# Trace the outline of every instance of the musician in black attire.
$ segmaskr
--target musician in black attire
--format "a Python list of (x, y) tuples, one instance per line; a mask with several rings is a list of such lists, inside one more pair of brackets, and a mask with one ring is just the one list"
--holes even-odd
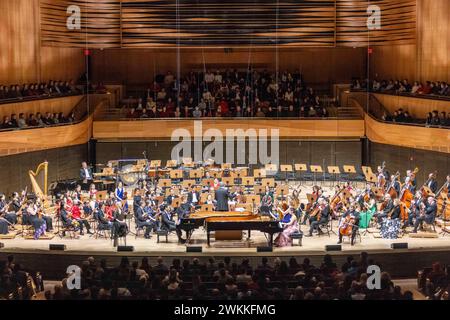
[(421, 204), (421, 209), (420, 214), (416, 219), (416, 221), (414, 227), (413, 233), (417, 233), (418, 226), (422, 226), (423, 222), (430, 224), (434, 223), (437, 211), (437, 205), (436, 200), (432, 197), (428, 197), (426, 204), (424, 203)]
[(112, 223), (106, 218), (105, 213), (105, 205), (102, 201), (99, 205), (99, 206), (94, 214), (98, 222), (98, 230), (111, 230), (112, 226)]
[[(351, 245), (354, 245), (354, 243), (357, 233), (359, 227), (360, 217), (360, 213), (359, 211), (355, 209), (355, 205), (351, 205), (349, 209), (342, 215), (342, 219), (346, 219), (349, 216), (353, 218), (352, 224), (351, 241)], [(338, 236), (339, 234), (339, 239), (338, 244), (341, 244), (343, 236), (339, 229)]]
[(151, 238), (151, 232), (154, 226), (154, 225), (150, 220), (148, 216), (145, 212), (144, 210), (145, 204), (143, 201), (141, 201), (138, 208), (137, 209), (134, 213), (135, 217), (135, 220), (138, 228), (144, 228), (145, 232), (144, 236), (147, 240)]
[[(397, 195), (400, 195), (401, 187), (401, 185), (396, 176), (391, 176), (391, 185), (394, 189), (396, 191)], [(387, 191), (389, 191), (388, 189)]]
[(435, 194), (438, 190), (438, 184), (435, 178), (435, 177), (434, 173), (430, 173), (427, 185), (426, 186)]
[(180, 228), (179, 228), (177, 223), (173, 220), (173, 215), (170, 206), (164, 205), (163, 204), (160, 208), (161, 214), (161, 228), (166, 230), (170, 232), (171, 231), (175, 231), (177, 235), (180, 244), (181, 243), (182, 244), (186, 242), (186, 240), (182, 239), (182, 233)]
[(170, 194), (166, 197), (165, 201), (169, 206), (172, 205), (173, 200), (178, 197), (175, 194), (175, 193), (174, 189), (170, 189)]
[[(20, 202), (18, 203), (19, 205), (19, 209), (18, 207), (16, 211), (13, 210), (15, 209), (13, 205), (14, 199), (9, 203), (6, 202), (6, 198), (4, 194), (0, 195), (0, 217), (4, 218), (6, 220), (11, 224), (16, 224), (17, 222), (17, 212), (20, 208)], [(13, 211), (10, 210), (12, 207)]]
[(409, 208), (410, 210), (408, 214), (408, 219), (406, 223), (405, 222), (405, 227), (409, 226), (413, 226), (414, 222), (413, 223), (414, 219), (415, 218), (420, 216), (420, 207), (423, 202), (421, 192), (416, 192), (415, 197), (411, 202), (411, 207)]
[(216, 209), (216, 211), (220, 211), (224, 212), (229, 211), (228, 201), (230, 197), (229, 193), (224, 183), (220, 183), (220, 187), (215, 193), (215, 198), (217, 202)]
[(322, 225), (326, 225), (328, 222), (330, 214), (330, 207), (325, 199), (321, 198), (318, 202), (320, 213), (319, 211), (320, 219), (318, 221), (316, 216), (311, 217), (309, 221), (310, 221), (310, 227), (309, 234), (308, 234), (304, 236), (311, 237), (312, 235), (314, 230), (318, 230), (320, 233), (320, 231), (319, 227)]
[(133, 212), (136, 212), (138, 209), (140, 205), (142, 200), (142, 195), (141, 197), (140, 191), (139, 189), (135, 189), (133, 200)]
[(392, 219), (400, 219), (401, 215), (400, 201), (399, 199), (395, 199), (393, 202), (393, 208), (391, 212), (390, 217)]
[(385, 197), (384, 208), (382, 211), (378, 212), (373, 215), (376, 219), (377, 218), (378, 223), (381, 223), (383, 218), (387, 217), (390, 213), (394, 206), (393, 202), (390, 195), (386, 193)]
[[(80, 224), (75, 220), (70, 218), (68, 213), (66, 210), (63, 202), (60, 202), (59, 205), (60, 205), (59, 212), (59, 216), (63, 225), (65, 228), (72, 227), (77, 231), (79, 230)], [(65, 231), (63, 231), (63, 236), (65, 236)]]
[(192, 186), (187, 198), (187, 204), (195, 208), (199, 207), (198, 204), (200, 200), (200, 193), (195, 190), (195, 186)]

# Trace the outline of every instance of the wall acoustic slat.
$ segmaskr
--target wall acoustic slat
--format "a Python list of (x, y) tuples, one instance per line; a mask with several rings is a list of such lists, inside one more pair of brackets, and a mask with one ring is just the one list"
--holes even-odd
[[(129, 48), (220, 47), (273, 47), (277, 44), (280, 48), (301, 47), (321, 47), (382, 45), (393, 44), (410, 44), (416, 42), (416, 0), (233, 0), (105, 0), (41, 0), (41, 22), (42, 44), (46, 46), (66, 46), (100, 48)], [(70, 5), (77, 5), (81, 8), (82, 30), (69, 30), (66, 25), (68, 16), (66, 8)], [(367, 23), (368, 16), (367, 9), (369, 5), (378, 5), (381, 10), (381, 29), (368, 32)]]
[[(337, 0), (336, 43), (337, 46), (349, 46), (353, 47), (381, 45), (410, 44), (416, 43), (416, 0)], [(381, 8), (381, 29), (369, 30), (367, 26), (368, 15), (367, 10), (369, 5), (375, 5)]]
[[(43, 46), (58, 46), (71, 47), (108, 48), (115, 48), (120, 47), (120, 0), (74, 0), (70, 1), (62, 0), (41, 0), (40, 6), (41, 16), (41, 41)], [(77, 30), (69, 30), (67, 27), (67, 20), (69, 16), (66, 9), (72, 5), (80, 6), (81, 12), (81, 29)]]

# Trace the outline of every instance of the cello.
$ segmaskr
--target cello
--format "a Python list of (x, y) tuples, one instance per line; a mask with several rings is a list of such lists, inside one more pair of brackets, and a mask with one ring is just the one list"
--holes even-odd
[(391, 197), (391, 199), (396, 199), (398, 196), (397, 192), (394, 187), (395, 182), (396, 182), (400, 175), (400, 174), (397, 170), (397, 172), (391, 182), (387, 190), (387, 192)]
[(404, 221), (408, 220), (408, 217), (409, 209), (411, 206), (412, 200), (414, 199), (414, 195), (412, 193), (409, 189), (407, 185), (405, 185), (402, 190), (401, 194), (400, 195), (400, 212), (401, 220)]

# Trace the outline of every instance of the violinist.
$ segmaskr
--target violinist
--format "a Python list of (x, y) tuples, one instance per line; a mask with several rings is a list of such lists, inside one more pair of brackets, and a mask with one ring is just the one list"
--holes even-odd
[(106, 212), (105, 214), (106, 207), (104, 202), (100, 202), (96, 211), (94, 214), (96, 215), (98, 222), (98, 230), (111, 230), (112, 228), (112, 223), (106, 216)]
[(158, 210), (156, 202), (151, 200), (152, 199), (148, 199), (145, 203), (144, 212), (147, 216), (149, 221), (152, 223), (152, 227), (153, 231), (154, 232), (159, 229), (160, 229), (160, 222), (158, 218), (159, 218), (160, 214)]
[(175, 194), (175, 189), (173, 188), (171, 188), (169, 192), (169, 195), (166, 197), (165, 201), (168, 205), (172, 205), (173, 200), (178, 197)]
[(319, 227), (328, 223), (330, 214), (330, 208), (327, 202), (328, 201), (323, 198), (319, 198), (317, 202), (318, 204), (318, 213), (313, 216), (311, 216), (309, 220), (310, 222), (310, 226), (309, 233), (304, 236), (308, 237), (312, 237), (314, 231), (316, 230), (320, 233), (321, 232)]
[[(13, 225), (17, 223), (17, 215), (15, 211), (11, 211), (10, 209), (13, 205), (14, 199), (8, 203), (6, 202), (6, 198), (4, 194), (0, 194), (0, 218), (2, 218), (6, 220), (9, 224)], [(19, 207), (17, 210), (17, 212), (20, 208), (20, 202), (17, 203), (19, 203)], [(18, 199), (18, 194), (17, 196), (17, 201)]]
[(428, 196), (426, 203), (421, 202), (420, 207), (420, 213), (419, 215), (416, 219), (412, 233), (417, 233), (418, 226), (422, 227), (424, 221), (428, 224), (433, 224), (436, 216), (437, 210), (437, 204), (435, 198), (430, 196), (429, 198)]
[(299, 227), (298, 225), (294, 207), (290, 206), (283, 214), (283, 218), (280, 222), (283, 229), (283, 233), (282, 231), (275, 240), (275, 245), (278, 247), (292, 246), (292, 238), (289, 236), (294, 233), (299, 232)]
[(351, 240), (351, 245), (354, 246), (354, 241), (356, 236), (360, 221), (360, 209), (359, 204), (354, 203), (349, 206), (349, 210), (348, 210), (342, 215), (340, 225), (338, 229), (339, 231), (338, 233), (339, 237), (338, 244), (341, 244), (343, 236), (350, 236)]

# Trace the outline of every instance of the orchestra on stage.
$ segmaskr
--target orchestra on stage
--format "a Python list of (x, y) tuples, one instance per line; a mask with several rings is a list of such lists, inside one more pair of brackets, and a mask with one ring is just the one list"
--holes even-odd
[(370, 229), (375, 231), (381, 239), (395, 239), (407, 234), (414, 235), (428, 226), (435, 231), (436, 218), (440, 217), (444, 222), (450, 219), (450, 174), (439, 189), (436, 172), (429, 174), (427, 181), (421, 186), (417, 184), (416, 177), (419, 169), (407, 170), (403, 179), (400, 172), (390, 175), (384, 163), (378, 167), (375, 174), (366, 166), (366, 181), (360, 182), (348, 181), (341, 183), (333, 182), (333, 186), (325, 187), (315, 183), (310, 187), (298, 180), (277, 179), (269, 174), (268, 168), (254, 169), (252, 173), (248, 167), (235, 167), (226, 164), (218, 165), (211, 160), (202, 163), (169, 161), (163, 168), (161, 162), (138, 159), (111, 161), (97, 174), (84, 161), (80, 170), (78, 183), (74, 189), (60, 190), (52, 195), (47, 195), (47, 187), (41, 188), (35, 178), (41, 169), (47, 175), (48, 163), (41, 164), (36, 173), (30, 171), (33, 191), (14, 192), (9, 198), (5, 195), (0, 195), (0, 234), (3, 238), (21, 236), (26, 239), (42, 239), (51, 236), (68, 237), (76, 239), (86, 236), (96, 238), (107, 238), (114, 241), (114, 245), (131, 234), (149, 239), (155, 236), (166, 236), (172, 233), (177, 236), (179, 244), (191, 243), (195, 231), (206, 234), (206, 242), (210, 245), (213, 232), (215, 241), (226, 240), (249, 240), (253, 231), (262, 232), (266, 237), (268, 246), (284, 247), (293, 245), (293, 239), (304, 236), (310, 238), (334, 234), (339, 245), (347, 237), (351, 245)]

